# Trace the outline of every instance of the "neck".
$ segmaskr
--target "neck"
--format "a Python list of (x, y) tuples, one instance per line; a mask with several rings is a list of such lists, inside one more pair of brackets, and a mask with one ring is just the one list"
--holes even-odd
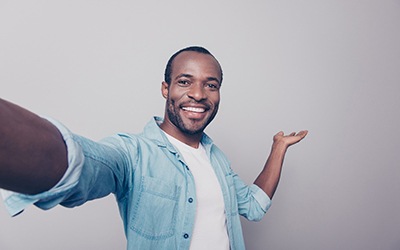
[(160, 128), (169, 135), (186, 144), (194, 148), (198, 148), (199, 146), (200, 141), (203, 135), (203, 132), (192, 134), (185, 133), (174, 126), (170, 126), (173, 124), (168, 124), (168, 122), (164, 120), (165, 121), (160, 124)]

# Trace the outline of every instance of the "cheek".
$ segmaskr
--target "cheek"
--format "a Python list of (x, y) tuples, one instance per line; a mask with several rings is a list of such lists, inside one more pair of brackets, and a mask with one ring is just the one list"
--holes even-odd
[(212, 95), (210, 98), (211, 102), (212, 101), (215, 106), (218, 106), (220, 102), (220, 97), (219, 92), (218, 94)]
[(183, 90), (178, 89), (180, 88), (176, 88), (172, 86), (171, 86), (169, 90), (168, 95), (170, 99), (179, 100), (183, 98), (186, 94), (187, 93)]

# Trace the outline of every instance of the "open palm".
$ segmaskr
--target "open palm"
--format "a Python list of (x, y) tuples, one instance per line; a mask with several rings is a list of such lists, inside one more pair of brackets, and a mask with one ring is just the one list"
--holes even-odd
[(284, 132), (282, 131), (279, 132), (273, 137), (274, 143), (282, 143), (287, 146), (287, 147), (295, 144), (302, 140), (308, 133), (308, 131), (307, 130), (303, 130), (297, 133), (293, 132), (292, 133), (288, 135), (284, 135)]

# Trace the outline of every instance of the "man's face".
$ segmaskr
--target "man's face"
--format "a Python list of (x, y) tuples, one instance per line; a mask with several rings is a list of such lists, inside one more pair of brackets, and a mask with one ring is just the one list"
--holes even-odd
[(170, 84), (163, 82), (162, 89), (162, 93), (166, 100), (166, 105), (165, 124), (169, 127), (171, 132), (187, 134), (192, 135), (202, 133), (205, 128), (213, 119), (217, 113), (220, 99), (221, 73), (220, 67), (217, 61), (210, 55), (189, 51), (185, 51), (176, 56), (172, 65), (171, 80)]

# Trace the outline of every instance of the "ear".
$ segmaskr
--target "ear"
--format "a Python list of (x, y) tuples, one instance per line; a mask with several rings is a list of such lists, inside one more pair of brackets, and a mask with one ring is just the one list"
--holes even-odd
[(169, 84), (164, 81), (163, 80), (161, 87), (162, 96), (166, 99), (167, 99), (168, 95), (169, 88)]

